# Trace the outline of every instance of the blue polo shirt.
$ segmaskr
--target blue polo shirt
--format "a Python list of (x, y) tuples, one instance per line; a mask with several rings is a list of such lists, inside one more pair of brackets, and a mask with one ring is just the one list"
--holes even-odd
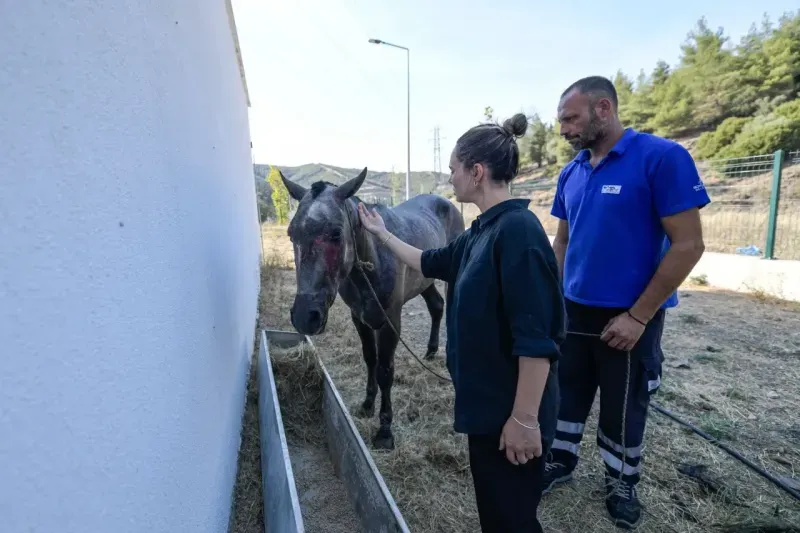
[[(469, 228), (447, 246), (423, 251), (421, 258), (421, 269), (424, 276), (448, 282), (446, 297), (446, 363), (455, 388), (454, 429), (458, 433), (498, 435), (511, 414), (517, 390), (520, 357), (545, 358), (557, 363), (565, 333), (566, 314), (555, 255), (539, 219), (528, 208), (529, 200), (509, 198), (480, 214)], [(558, 398), (558, 384), (555, 364), (551, 364), (551, 369), (539, 408), (539, 421), (544, 441), (550, 442), (555, 434)]]
[[(552, 216), (569, 221), (569, 238), (564, 265), (563, 281), (565, 297), (578, 303), (592, 306), (628, 308), (634, 304), (648, 284), (669, 247), (669, 240), (662, 226), (660, 219), (694, 207), (703, 208), (710, 200), (691, 155), (684, 147), (673, 141), (628, 128), (603, 160), (593, 169), (589, 163), (590, 153), (584, 149), (561, 171), (551, 212)], [(679, 302), (674, 292), (662, 307), (674, 307)]]

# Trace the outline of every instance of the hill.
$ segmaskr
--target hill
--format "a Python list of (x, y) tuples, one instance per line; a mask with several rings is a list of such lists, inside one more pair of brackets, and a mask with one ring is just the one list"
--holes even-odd
[[(366, 201), (375, 201), (393, 205), (405, 199), (405, 172), (374, 171), (368, 169), (367, 177), (357, 196)], [(345, 168), (319, 163), (312, 163), (298, 166), (276, 166), (287, 178), (306, 187), (317, 181), (327, 181), (338, 185), (357, 175), (363, 169), (359, 168)], [(432, 193), (445, 194), (448, 187), (449, 174), (443, 172), (439, 177), (433, 171), (415, 171), (410, 174), (411, 196), (421, 193)], [(272, 217), (271, 189), (266, 180), (270, 168), (269, 164), (254, 164), (254, 173), (259, 201), (269, 205), (262, 205), (262, 221)]]

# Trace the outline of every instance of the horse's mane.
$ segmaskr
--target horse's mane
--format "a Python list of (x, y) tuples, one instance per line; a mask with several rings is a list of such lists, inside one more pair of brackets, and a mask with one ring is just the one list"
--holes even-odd
[(336, 187), (336, 185), (330, 182), (326, 181), (315, 181), (311, 186), (311, 193), (312, 199), (317, 197), (324, 191), (327, 186), (331, 186)]

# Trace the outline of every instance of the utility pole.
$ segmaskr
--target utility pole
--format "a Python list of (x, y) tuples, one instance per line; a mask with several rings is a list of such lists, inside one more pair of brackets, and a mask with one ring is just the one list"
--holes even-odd
[(410, 190), (410, 116), (410, 51), (407, 47), (390, 43), (379, 39), (370, 38), (369, 42), (373, 44), (384, 45), (404, 50), (406, 51), (407, 75), (407, 152), (406, 181), (406, 200), (409, 200)]

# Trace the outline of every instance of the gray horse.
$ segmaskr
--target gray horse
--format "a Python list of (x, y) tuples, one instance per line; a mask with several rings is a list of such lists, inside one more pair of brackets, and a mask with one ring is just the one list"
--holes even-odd
[[(293, 327), (302, 334), (317, 335), (324, 332), (329, 310), (338, 293), (351, 311), (351, 317), (360, 338), (367, 371), (366, 395), (358, 415), (373, 417), (377, 387), (381, 390), (380, 427), (373, 440), (373, 447), (393, 450), (391, 391), (394, 374), (394, 356), (399, 337), (386, 322), (381, 306), (401, 334), (401, 309), (406, 302), (419, 295), (424, 299), (432, 320), (426, 359), (432, 359), (438, 350), (440, 325), (444, 308), (444, 301), (432, 280), (405, 266), (371, 234), (362, 227), (357, 210), (359, 200), (355, 195), (368, 173), (365, 167), (356, 177), (339, 186), (319, 180), (308, 189), (280, 175), (290, 195), (300, 204), (288, 227), (288, 234), (292, 242), (296, 269), (296, 293), (290, 316)], [(404, 241), (422, 250), (444, 246), (464, 231), (463, 219), (453, 203), (437, 195), (418, 195), (392, 208), (377, 204), (365, 204), (381, 213), (388, 230)], [(363, 276), (368, 278), (380, 301), (376, 301)], [(357, 269), (355, 254), (367, 266)]]

